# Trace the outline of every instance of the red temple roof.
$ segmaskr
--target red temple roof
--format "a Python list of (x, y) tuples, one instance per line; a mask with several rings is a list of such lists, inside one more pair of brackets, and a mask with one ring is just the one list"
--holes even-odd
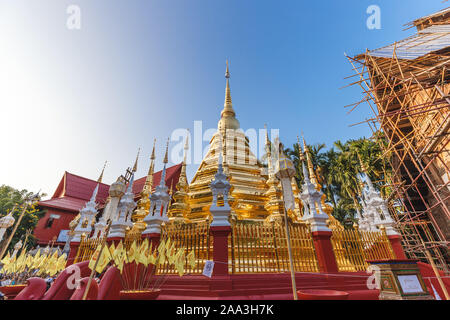
[[(47, 207), (56, 208), (69, 211), (78, 212), (89, 200), (97, 184), (97, 181), (79, 176), (66, 171), (51, 199), (38, 202), (41, 207)], [(178, 182), (181, 171), (182, 164), (178, 164), (166, 169), (166, 177), (165, 182), (168, 187), (175, 186)], [(106, 200), (108, 196), (109, 185), (100, 182), (98, 193), (96, 200), (100, 207), (104, 206)], [(135, 194), (135, 198), (139, 198), (139, 195), (143, 188), (146, 178), (146, 176), (134, 181), (133, 188), (133, 193)], [(160, 183), (162, 171), (154, 172), (153, 184), (153, 188)]]

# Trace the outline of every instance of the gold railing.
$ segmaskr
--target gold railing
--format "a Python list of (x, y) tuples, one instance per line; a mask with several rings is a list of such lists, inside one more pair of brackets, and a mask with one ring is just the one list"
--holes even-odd
[(369, 264), (366, 262), (369, 260), (384, 260), (395, 259), (395, 255), (392, 248), (389, 240), (384, 232), (363, 231), (353, 230), (333, 230), (332, 236), (331, 240), (339, 272), (340, 271), (348, 271), (353, 272), (366, 270)]
[[(170, 238), (170, 242), (175, 244), (176, 249), (182, 248), (186, 249), (186, 274), (202, 274), (206, 260), (212, 260), (212, 249), (213, 251), (212, 243), (213, 239), (209, 234), (209, 230), (210, 226), (209, 222), (202, 222), (200, 223), (185, 223), (179, 224), (169, 223), (162, 227), (161, 240), (167, 241), (167, 238)], [(166, 262), (158, 267), (158, 274), (176, 274), (177, 272), (172, 264), (171, 266)], [(187, 262), (187, 254), (193, 250), (194, 252), (197, 263), (193, 269)]]
[(137, 244), (135, 245), (140, 246), (142, 242), (142, 237), (140, 232), (128, 232), (125, 237), (124, 241), (124, 245), (127, 250), (129, 250), (134, 241)]
[[(232, 230), (229, 240), (229, 273), (273, 273), (286, 272), (290, 271), (285, 228), (283, 225), (265, 225), (261, 223), (247, 223), (239, 221), (232, 224)], [(309, 225), (296, 223), (289, 225), (291, 240), (291, 244), (293, 256), (294, 270), (298, 272), (318, 272), (319, 269)]]
[(98, 238), (87, 238), (84, 236), (82, 236), (81, 239), (74, 262), (75, 263), (81, 262), (83, 261), (90, 260), (92, 256), (97, 248), (100, 243), (100, 245), (106, 240), (104, 237)]

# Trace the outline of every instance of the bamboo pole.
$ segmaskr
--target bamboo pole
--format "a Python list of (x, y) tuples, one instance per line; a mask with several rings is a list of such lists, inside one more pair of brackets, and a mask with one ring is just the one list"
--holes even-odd
[(428, 249), (425, 248), (424, 251), (431, 265), (433, 270), (442, 289), (444, 293), (446, 300), (450, 300), (449, 294), (444, 283), (443, 282), (438, 270), (431, 255), (428, 250)]
[(286, 238), (288, 250), (290, 267), (291, 278), (293, 294), (294, 300), (298, 300), (298, 297), (296, 287), (296, 283), (294, 269), (292, 255), (291, 241), (288, 223), (287, 214), (286, 208), (284, 208), (284, 219), (286, 231)]

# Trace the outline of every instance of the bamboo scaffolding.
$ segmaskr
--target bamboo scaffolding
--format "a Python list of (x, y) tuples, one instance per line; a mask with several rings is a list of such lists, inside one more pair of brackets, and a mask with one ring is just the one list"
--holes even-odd
[[(445, 176), (450, 179), (448, 152), (450, 141), (450, 86), (448, 82), (449, 76), (450, 58), (448, 54), (448, 48), (426, 54), (414, 59), (399, 58), (397, 54), (398, 48), (408, 42), (410, 38), (394, 44), (391, 57), (380, 57), (374, 55), (369, 51), (355, 57), (346, 56), (359, 80), (352, 80), (351, 85), (358, 85), (364, 93), (364, 98), (352, 106), (350, 113), (366, 101), (374, 116), (361, 122), (368, 123), (373, 133), (392, 169), (392, 173), (384, 174), (386, 189), (390, 191), (389, 206), (397, 227), (403, 238), (402, 245), (410, 258), (428, 261), (423, 249), (431, 249), (433, 263), (442, 270), (448, 272), (448, 257), (449, 233), (444, 224), (436, 219), (450, 219), (449, 203), (450, 195), (449, 181), (439, 181)], [(447, 11), (443, 24), (449, 25), (449, 16)], [(427, 41), (434, 41), (442, 35), (431, 36)], [(386, 140), (380, 138), (379, 132), (383, 133)], [(409, 50), (415, 50), (413, 45)]]

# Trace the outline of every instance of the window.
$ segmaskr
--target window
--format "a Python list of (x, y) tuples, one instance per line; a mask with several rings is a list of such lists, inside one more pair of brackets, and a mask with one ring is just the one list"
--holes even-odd
[(46, 228), (51, 228), (53, 223), (55, 219), (52, 217), (50, 217), (47, 221), (45, 227)]
[(45, 228), (51, 228), (54, 221), (55, 220), (60, 218), (60, 215), (51, 214), (45, 225)]

